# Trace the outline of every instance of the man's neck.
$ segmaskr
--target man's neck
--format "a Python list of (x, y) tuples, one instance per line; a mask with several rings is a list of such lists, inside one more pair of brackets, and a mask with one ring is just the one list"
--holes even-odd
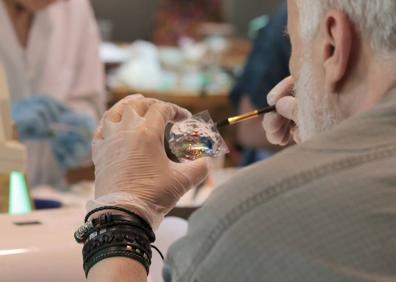
[(396, 86), (396, 61), (390, 57), (388, 60), (383, 58), (371, 57), (371, 58), (362, 58), (363, 63), (359, 67), (359, 69), (355, 71), (350, 83), (342, 91), (348, 94), (341, 95), (341, 98), (345, 100), (341, 103), (346, 106), (343, 111), (346, 116), (351, 116), (357, 113), (365, 111), (371, 108), (376, 104)]
[(366, 108), (370, 108), (374, 105), (392, 90), (396, 87), (396, 66), (395, 55), (393, 58), (389, 57), (389, 59), (382, 58), (374, 60), (370, 69), (370, 74), (368, 77), (368, 82), (367, 86), (368, 92), (366, 103), (362, 106), (366, 106)]

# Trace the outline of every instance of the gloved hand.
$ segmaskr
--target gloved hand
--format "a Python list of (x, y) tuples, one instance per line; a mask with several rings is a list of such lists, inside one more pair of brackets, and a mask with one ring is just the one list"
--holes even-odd
[(153, 229), (157, 228), (165, 215), (173, 208), (181, 196), (193, 186), (197, 185), (205, 179), (208, 172), (207, 159), (201, 159), (186, 163), (176, 163), (168, 159), (164, 147), (164, 137), (166, 124), (170, 121), (178, 121), (191, 116), (189, 112), (175, 105), (152, 99), (146, 99), (139, 95), (133, 95), (122, 100), (106, 113), (96, 133), (93, 144), (93, 159), (95, 166), (95, 200), (88, 202), (87, 207), (88, 211), (104, 205), (114, 205), (129, 209), (147, 220)]
[(293, 138), (296, 143), (300, 142), (297, 119), (297, 103), (295, 98), (293, 95), (293, 90), (294, 84), (292, 78), (289, 76), (283, 80), (271, 90), (267, 97), (267, 101), (269, 105), (276, 105), (276, 112), (271, 112), (264, 115), (263, 124), (267, 139), (270, 143), (278, 145), (287, 145)]
[(59, 121), (61, 115), (69, 111), (68, 108), (48, 96), (32, 96), (32, 97), (12, 103), (11, 110), (11, 115), (15, 122), (19, 137), (21, 141), (40, 139), (49, 138), (51, 134), (50, 124)]
[(51, 124), (50, 127), (54, 135), (51, 142), (54, 155), (56, 159), (63, 169), (67, 169), (74, 168), (81, 164), (81, 162), (89, 157), (92, 139), (95, 128), (95, 120), (88, 116), (73, 112), (68, 112), (61, 116), (58, 123)]

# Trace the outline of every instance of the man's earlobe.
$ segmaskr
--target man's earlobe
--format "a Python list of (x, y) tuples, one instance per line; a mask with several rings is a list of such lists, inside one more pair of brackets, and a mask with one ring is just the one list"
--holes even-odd
[(337, 88), (344, 79), (347, 73), (350, 62), (352, 45), (353, 28), (352, 24), (346, 14), (337, 10), (331, 10), (326, 14), (324, 19), (323, 34), (324, 45), (323, 48), (323, 57), (325, 76), (325, 88), (331, 92), (336, 92)]

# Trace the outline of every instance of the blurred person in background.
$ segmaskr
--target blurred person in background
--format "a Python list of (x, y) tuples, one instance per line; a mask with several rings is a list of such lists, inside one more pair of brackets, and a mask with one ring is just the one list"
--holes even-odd
[(89, 156), (92, 133), (98, 119), (104, 109), (104, 77), (99, 55), (99, 38), (96, 23), (88, 0), (68, 0), (64, 1), (48, 0), (0, 0), (0, 65), (4, 66), (7, 75), (12, 101), (12, 116), (15, 121), (19, 139), (25, 142), (28, 148), (28, 178), (32, 186), (43, 184), (56, 185), (61, 184), (65, 170), (79, 166)]
[[(242, 73), (239, 77), (230, 95), (231, 100), (238, 112), (242, 113), (251, 111), (261, 107), (268, 106), (266, 97), (270, 90), (283, 79), (290, 75), (288, 66), (291, 50), (290, 42), (285, 32), (287, 25), (287, 6), (285, 1), (278, 9), (270, 19), (269, 23), (264, 27), (260, 29), (254, 41), (253, 49), (247, 61)], [(238, 125), (237, 130), (238, 141), (243, 147), (243, 151), (241, 163), (242, 166), (267, 158), (276, 152), (280, 150), (280, 146), (275, 146), (268, 142), (259, 119), (253, 119)]]
[(188, 1), (182, 0), (161, 0), (160, 5), (156, 14), (154, 31), (153, 36), (153, 41), (159, 45), (168, 45), (172, 46), (177, 45), (180, 38), (187, 37), (198, 39), (198, 30), (201, 23), (208, 22), (218, 22), (222, 21), (222, 0), (192, 0)]

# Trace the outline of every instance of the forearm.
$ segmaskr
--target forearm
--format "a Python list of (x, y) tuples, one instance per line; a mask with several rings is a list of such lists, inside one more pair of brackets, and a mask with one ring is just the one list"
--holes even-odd
[(92, 282), (110, 282), (114, 281), (121, 282), (147, 282), (147, 275), (143, 265), (138, 262), (131, 259), (120, 257), (115, 257), (102, 260), (92, 267), (89, 273), (87, 281)]

